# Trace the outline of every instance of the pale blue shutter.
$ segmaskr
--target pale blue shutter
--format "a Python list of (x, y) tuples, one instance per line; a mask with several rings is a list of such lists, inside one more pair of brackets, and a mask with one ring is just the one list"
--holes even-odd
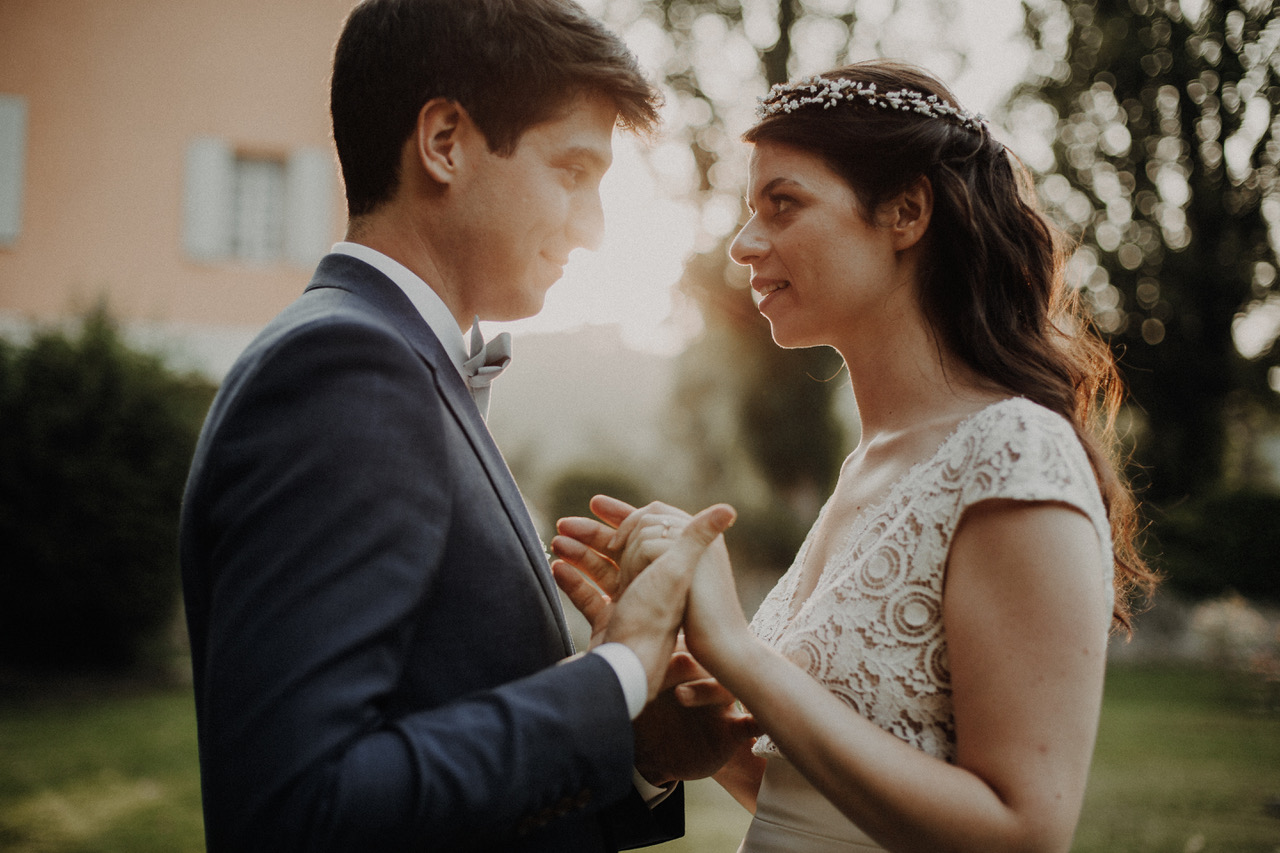
[(25, 153), (27, 130), (27, 108), (25, 99), (18, 96), (0, 94), (0, 246), (11, 246), (17, 241), (21, 228), (23, 194), (25, 177)]
[(232, 249), (234, 198), (234, 151), (225, 141), (210, 136), (195, 139), (187, 148), (184, 207), (184, 247), (193, 259), (205, 262), (223, 260), (230, 256)]
[(335, 162), (327, 147), (306, 147), (296, 151), (289, 160), (286, 187), (285, 252), (287, 261), (305, 267), (311, 267), (328, 251), (333, 241), (332, 218)]

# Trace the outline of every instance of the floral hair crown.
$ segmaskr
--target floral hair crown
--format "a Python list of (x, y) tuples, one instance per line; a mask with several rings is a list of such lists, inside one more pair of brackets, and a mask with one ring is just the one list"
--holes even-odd
[(782, 114), (787, 114), (806, 106), (815, 105), (828, 109), (846, 101), (862, 100), (875, 107), (913, 112), (929, 117), (950, 120), (974, 132), (980, 133), (990, 130), (984, 117), (953, 105), (932, 94), (927, 95), (911, 89), (900, 89), (880, 92), (875, 83), (864, 83), (843, 78), (829, 79), (818, 75), (788, 83), (774, 85), (767, 96), (760, 98), (756, 111), (758, 118), (763, 119)]

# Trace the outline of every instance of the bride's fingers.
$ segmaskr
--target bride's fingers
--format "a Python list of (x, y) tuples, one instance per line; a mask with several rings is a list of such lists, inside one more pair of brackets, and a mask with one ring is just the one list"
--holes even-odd
[(684, 616), (686, 598), (697, 567), (708, 550), (720, 537), (736, 520), (736, 511), (728, 504), (717, 504), (703, 510), (691, 520), (669, 548), (640, 577), (648, 582), (649, 596), (680, 603), (679, 607), (671, 611), (679, 616), (671, 626), (673, 646), (678, 623)]
[(656, 522), (662, 524), (667, 531), (673, 531), (672, 538), (677, 537), (691, 518), (689, 514), (678, 508), (661, 502), (655, 501), (631, 513), (619, 524), (610, 541), (609, 547), (615, 550), (620, 550), (625, 547), (629, 539), (640, 526)]
[(563, 561), (558, 560), (552, 563), (551, 568), (556, 583), (577, 610), (586, 618), (594, 633), (607, 621), (612, 600), (607, 597), (571, 565)]
[(660, 557), (676, 543), (688, 523), (688, 519), (669, 515), (649, 515), (633, 528), (621, 552), (615, 559), (620, 571), (626, 580)]
[(616, 564), (573, 537), (560, 535), (553, 538), (551, 544), (551, 552), (556, 558), (567, 563), (590, 578), (603, 590), (608, 594), (615, 597), (621, 593), (621, 575)]

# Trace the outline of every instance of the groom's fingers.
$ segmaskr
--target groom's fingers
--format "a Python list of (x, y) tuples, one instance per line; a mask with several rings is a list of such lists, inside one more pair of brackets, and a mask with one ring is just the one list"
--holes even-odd
[(608, 594), (614, 596), (619, 594), (620, 573), (617, 565), (574, 537), (561, 535), (553, 538), (551, 544), (552, 554), (588, 576)]
[(557, 584), (576, 609), (586, 618), (594, 634), (608, 617), (610, 600), (571, 565), (563, 561), (554, 561), (551, 566), (552, 573)]
[(613, 528), (596, 520), (582, 517), (565, 517), (556, 522), (556, 529), (559, 534), (570, 537), (599, 552), (609, 559), (616, 561), (620, 554), (620, 549), (611, 548), (611, 541), (615, 532)]
[(631, 513), (635, 512), (636, 508), (625, 501), (605, 495), (596, 495), (589, 501), (589, 507), (594, 514), (607, 524), (615, 528), (621, 524)]
[[(693, 517), (677, 539), (677, 548), (691, 542), (696, 547), (699, 554), (736, 521), (736, 510), (728, 504), (717, 504), (703, 510)], [(677, 512), (676, 508), (663, 506), (667, 509)]]

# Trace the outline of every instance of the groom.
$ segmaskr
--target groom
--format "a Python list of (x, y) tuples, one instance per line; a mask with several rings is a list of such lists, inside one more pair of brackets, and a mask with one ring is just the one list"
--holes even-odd
[(350, 209), (347, 239), (322, 260), (307, 290), (266, 328), (228, 374), (200, 437), (184, 501), (180, 549), (194, 673), (207, 842), (210, 852), (368, 850), (607, 851), (665, 840), (683, 831), (681, 792), (666, 798), (632, 774), (636, 755), (655, 749), (630, 723), (661, 687), (684, 598), (632, 590), (620, 599), (603, 646), (575, 658), (546, 559), (520, 496), (471, 396), (492, 374), (473, 377), (463, 333), (478, 318), (508, 320), (536, 313), (574, 248), (597, 244), (603, 227), (598, 185), (610, 162), (614, 126), (643, 131), (656, 121), (655, 94), (620, 41), (568, 0), (366, 0), (352, 12), (335, 51), (331, 96), (333, 130)]

